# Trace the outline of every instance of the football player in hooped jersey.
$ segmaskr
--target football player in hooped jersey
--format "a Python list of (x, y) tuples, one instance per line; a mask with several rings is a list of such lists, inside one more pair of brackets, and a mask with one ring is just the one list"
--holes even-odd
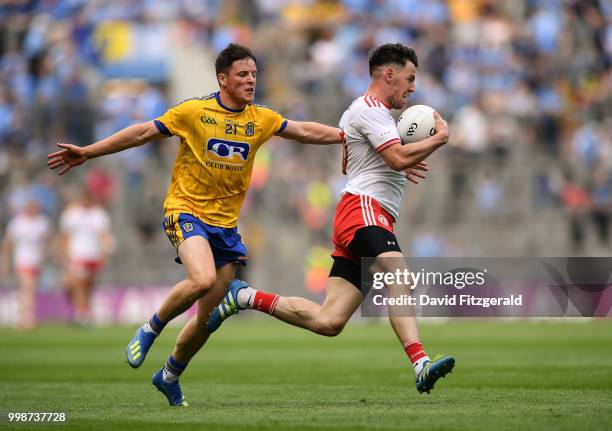
[[(403, 256), (393, 231), (406, 180), (417, 183), (428, 166), (422, 161), (448, 141), (448, 124), (436, 113), (436, 134), (420, 142), (402, 145), (394, 120), (389, 110), (402, 108), (407, 97), (415, 91), (416, 68), (418, 64), (416, 53), (412, 49), (400, 44), (385, 44), (372, 51), (369, 60), (371, 82), (365, 94), (354, 101), (341, 118), (340, 125), (345, 137), (343, 168), (348, 178), (335, 214), (333, 230), (334, 251), (332, 255), (334, 262), (330, 272), (326, 300), (320, 305), (302, 298), (277, 296), (256, 290), (240, 280), (232, 281), (225, 299), (211, 314), (208, 324), (209, 333), (215, 331), (227, 317), (247, 308), (262, 311), (288, 323), (305, 328), (322, 335), (333, 336), (339, 334), (348, 320), (362, 302), (360, 257), (376, 257), (374, 265), (376, 271), (394, 272), (398, 269), (405, 269)], [(417, 391), (429, 393), (437, 380), (453, 370), (455, 359), (449, 356), (439, 356), (431, 360), (425, 352), (420, 341), (415, 317), (400, 316), (390, 308), (389, 321), (414, 367)], [(387, 285), (389, 296), (399, 296), (402, 292), (399, 286)]]
[(234, 278), (235, 265), (246, 264), (247, 251), (236, 229), (240, 209), (250, 182), (255, 155), (259, 147), (274, 135), (308, 144), (339, 144), (343, 141), (339, 129), (312, 122), (296, 122), (285, 119), (275, 111), (253, 103), (257, 77), (256, 59), (249, 49), (236, 44), (231, 44), (218, 55), (215, 65), (220, 91), (205, 97), (185, 101), (172, 108), (155, 120), (130, 126), (105, 139), (83, 148), (63, 143), (57, 145), (63, 149), (48, 156), (48, 166), (62, 174), (89, 159), (120, 151), (172, 135), (180, 137), (180, 145), (164, 207), (163, 228), (178, 253), (177, 262), (184, 264), (187, 278), (175, 285), (161, 306), (148, 322), (139, 329), (126, 348), (127, 363), (135, 369), (142, 364), (149, 349), (166, 324), (197, 301), (198, 312), (185, 326), (179, 335), (173, 352), (164, 366), (153, 377), (153, 383), (166, 397), (172, 406), (187, 406), (178, 382), (179, 377), (191, 359), (208, 339), (207, 322), (210, 312), (222, 300), (229, 282)]

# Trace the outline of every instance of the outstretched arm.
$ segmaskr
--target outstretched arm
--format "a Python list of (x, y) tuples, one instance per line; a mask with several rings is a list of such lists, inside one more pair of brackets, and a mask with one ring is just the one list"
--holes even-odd
[(342, 143), (342, 133), (340, 129), (313, 122), (300, 122), (288, 120), (287, 125), (283, 131), (279, 133), (281, 137), (298, 141), (298, 142), (306, 144), (316, 144), (323, 145), (338, 144)]
[(81, 164), (89, 159), (106, 155), (122, 151), (134, 147), (142, 145), (150, 141), (157, 140), (168, 136), (160, 132), (153, 121), (148, 122), (135, 124), (119, 131), (112, 135), (100, 141), (85, 147), (79, 147), (74, 145), (62, 143), (57, 144), (62, 150), (52, 153), (47, 156), (47, 163), (50, 169), (61, 168), (58, 175), (62, 175), (72, 168)]
[(405, 145), (392, 145), (379, 152), (389, 167), (397, 171), (401, 171), (413, 167), (424, 160), (437, 149), (447, 143), (449, 137), (448, 126), (447, 122), (437, 113), (434, 113), (436, 133), (432, 136), (421, 141)]

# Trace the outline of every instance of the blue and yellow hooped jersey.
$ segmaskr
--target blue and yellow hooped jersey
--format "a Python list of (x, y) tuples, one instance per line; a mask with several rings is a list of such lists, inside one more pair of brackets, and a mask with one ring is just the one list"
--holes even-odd
[(222, 227), (236, 227), (241, 206), (250, 183), (255, 155), (260, 146), (273, 135), (279, 133), (286, 127), (287, 121), (278, 113), (266, 107), (250, 103), (243, 110), (234, 110), (222, 105), (217, 92), (203, 98), (189, 99), (170, 109), (155, 121), (156, 126), (162, 133), (178, 136), (181, 141), (164, 205), (165, 214), (189, 213), (194, 215), (210, 225)]

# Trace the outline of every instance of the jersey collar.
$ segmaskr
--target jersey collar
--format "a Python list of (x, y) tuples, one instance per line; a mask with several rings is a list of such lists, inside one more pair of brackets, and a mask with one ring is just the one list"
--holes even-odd
[(379, 102), (388, 109), (391, 110), (392, 108), (391, 106), (377, 98), (366, 93), (365, 92), (364, 97), (367, 96), (371, 97)]
[(238, 113), (243, 112), (246, 106), (241, 109), (238, 110), (230, 108), (224, 105), (221, 101), (220, 96), (220, 92), (216, 92), (215, 94), (215, 98), (219, 106), (225, 110), (230, 111), (228, 112)]

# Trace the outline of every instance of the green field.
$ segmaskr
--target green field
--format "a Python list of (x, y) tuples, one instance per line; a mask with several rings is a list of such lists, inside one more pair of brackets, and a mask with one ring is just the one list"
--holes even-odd
[(52, 429), (173, 430), (179, 429), (356, 430), (362, 429), (429, 430), (612, 430), (612, 319), (579, 323), (464, 321), (422, 326), (421, 335), (430, 354), (442, 352), (454, 355), (458, 361), (454, 373), (439, 382), (431, 395), (419, 395), (415, 389), (413, 371), (387, 323), (375, 321), (368, 324), (350, 324), (338, 338), (324, 338), (266, 319), (242, 319), (227, 322), (189, 367), (182, 379), (184, 394), (192, 405), (185, 409), (171, 408), (150, 383), (150, 377), (169, 354), (178, 329), (169, 327), (157, 341), (141, 370), (131, 370), (124, 362), (123, 347), (133, 334), (133, 328), (97, 328), (88, 330), (50, 326), (28, 333), (0, 329), (0, 410), (3, 414), (0, 428), (43, 429), (43, 425), (8, 424), (6, 411), (68, 412), (67, 425), (47, 427)]

